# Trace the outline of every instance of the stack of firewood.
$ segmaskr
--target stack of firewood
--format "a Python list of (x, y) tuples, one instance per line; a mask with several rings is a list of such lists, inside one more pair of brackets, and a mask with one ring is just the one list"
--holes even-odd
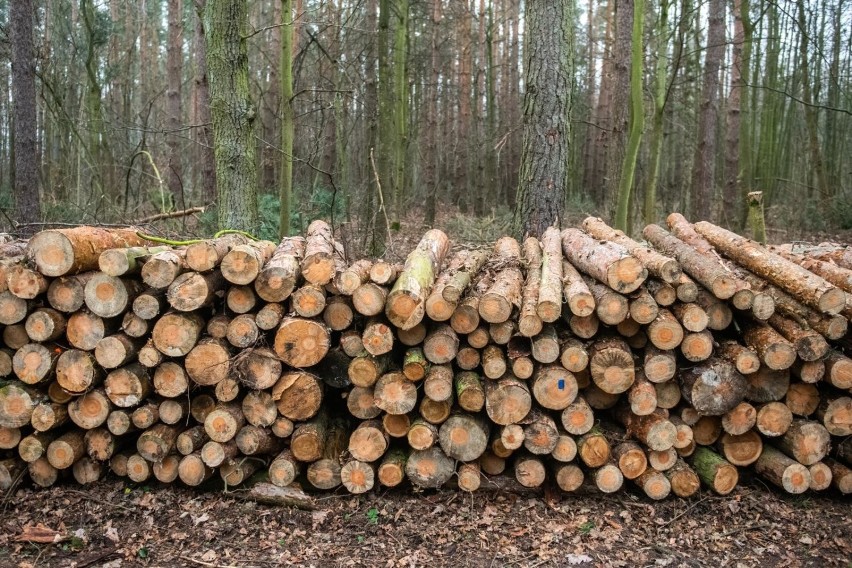
[(454, 249), (443, 232), (430, 229), (403, 263), (347, 259), (327, 222), (313, 221), (305, 237), (290, 237), (276, 245), (234, 233), (215, 239), (155, 246), (134, 230), (84, 227), (44, 231), (25, 243), (0, 244), (0, 325), (0, 488), (7, 489), (26, 475), (38, 486), (49, 486), (70, 475), (80, 484), (92, 483), (110, 471), (139, 483), (152, 478), (198, 486), (215, 477), (235, 486), (264, 473), (272, 483), (359, 492), (405, 482), (431, 489), (451, 482), (464, 490), (508, 483), (537, 488), (547, 481), (567, 492), (613, 492), (631, 484), (652, 499), (695, 494), (702, 484), (723, 495), (733, 490), (743, 473), (754, 474), (790, 493), (832, 488), (852, 493), (852, 361), (842, 353), (852, 346), (847, 330), (852, 306), (852, 247), (765, 247), (707, 222), (691, 223), (674, 213), (665, 228), (646, 226), (643, 244), (591, 217), (578, 229), (549, 229), (538, 239), (500, 238), (490, 250)]

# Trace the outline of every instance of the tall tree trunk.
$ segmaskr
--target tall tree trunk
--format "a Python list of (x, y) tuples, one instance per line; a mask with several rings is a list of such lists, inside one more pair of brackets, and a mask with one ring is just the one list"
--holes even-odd
[(459, 96), (458, 100), (459, 114), (459, 120), (457, 130), (456, 154), (455, 161), (456, 169), (455, 184), (459, 207), (464, 213), (471, 202), (471, 182), (469, 174), (470, 160), (470, 144), (472, 124), (472, 112), (471, 108), (473, 52), (472, 45), (472, 9), (470, 5), (470, 0), (464, 0), (461, 4), (460, 8), (462, 12), (460, 20), (460, 27), (457, 39), (461, 51), (459, 67)]
[[(381, 158), (377, 153), (380, 149), (378, 140), (379, 128), (379, 99), (377, 85), (376, 55), (377, 49), (375, 37), (371, 37), (370, 44), (365, 53), (365, 69), (366, 77), (364, 110), (367, 134), (367, 141), (365, 171), (367, 172), (366, 196), (364, 200), (363, 219), (367, 220), (368, 227), (366, 248), (371, 255), (378, 256), (384, 252), (384, 239), (386, 231), (378, 227), (384, 220), (381, 212), (376, 210), (374, 203), (379, 201), (378, 196), (379, 186), (375, 183), (376, 171), (376, 165)], [(378, 8), (378, 0), (367, 0), (366, 9), (365, 25), (368, 30), (376, 30)]]
[(520, 68), (522, 64), (520, 60), (520, 0), (510, 0), (512, 8), (512, 19), (511, 23), (512, 33), (512, 43), (510, 53), (509, 97), (510, 113), (508, 114), (513, 132), (509, 137), (510, 159), (508, 166), (511, 173), (510, 183), (507, 189), (510, 193), (508, 203), (514, 206), (515, 200), (520, 158), (519, 145), (520, 134), (515, 131), (520, 125), (521, 117), (521, 104), (519, 88), (520, 80)]
[[(743, 30), (743, 41), (741, 57), (740, 76), (742, 86), (740, 93), (739, 151), (737, 157), (739, 163), (737, 175), (738, 199), (745, 204), (747, 194), (753, 190), (753, 132), (754, 114), (752, 110), (752, 102), (754, 98), (754, 89), (751, 85), (751, 78), (753, 43), (753, 30), (754, 26), (750, 12), (750, 0), (741, 0), (739, 16)], [(741, 207), (737, 226), (742, 227), (745, 223), (747, 211), (747, 207)]]
[(806, 23), (804, 0), (797, 0), (799, 32), (800, 36), (799, 53), (802, 84), (802, 101), (804, 105), (805, 122), (806, 122), (809, 149), (811, 156), (811, 167), (814, 171), (816, 177), (820, 203), (828, 205), (825, 201), (830, 195), (822, 154), (822, 150), (818, 135), (818, 121), (817, 108), (813, 105), (813, 100), (809, 59), (809, 32)]
[(511, 30), (513, 15), (511, 4), (511, 0), (499, 0), (497, 18), (501, 25), (497, 25), (498, 39), (495, 43), (496, 51), (494, 58), (495, 80), (499, 82), (499, 92), (495, 94), (496, 112), (499, 118), (494, 135), (497, 139), (494, 145), (503, 143), (495, 153), (497, 171), (495, 172), (498, 191), (498, 199), (505, 204), (509, 193), (508, 188), (511, 175), (507, 167), (510, 157), (510, 153), (506, 144), (509, 143), (507, 137), (511, 127), (509, 115), (510, 95), (509, 80), (511, 62), (509, 56), (512, 41)]
[(210, 97), (207, 73), (206, 44), (202, 12), (204, 8), (205, 0), (196, 0), (196, 19), (194, 43), (195, 62), (194, 85), (195, 124), (199, 125), (196, 131), (197, 159), (196, 163), (199, 170), (199, 179), (202, 203), (206, 205), (213, 203), (216, 197), (216, 179), (215, 160), (213, 148), (212, 121), (210, 106)]
[[(777, 189), (785, 187), (781, 184), (793, 178), (793, 171), (805, 171), (803, 182), (812, 190), (815, 167), (807, 162), (799, 144), (794, 146), (790, 143), (794, 132), (799, 136), (800, 121), (791, 119), (798, 110), (797, 103), (785, 95), (780, 95), (774, 130), (776, 150), (772, 155), (772, 181)], [(783, 79), (779, 87), (783, 93), (798, 93), (802, 80), (802, 74), (794, 72), (800, 62), (799, 53), (800, 45), (795, 41), (782, 41), (782, 63)], [(781, 33), (781, 38), (798, 37), (799, 23), (794, 18), (783, 17), (784, 28)], [(789, 15), (785, 10), (783, 16)]]
[(426, 197), (425, 224), (434, 225), (438, 198), (438, 185), (440, 177), (440, 168), (441, 162), (437, 144), (438, 136), (438, 85), (440, 80), (441, 66), (441, 55), (439, 41), (439, 33), (442, 16), (442, 6), (443, 0), (431, 0), (430, 35), (430, 65), (429, 78), (426, 88), (425, 147), (425, 154), (424, 181)]
[[(323, 52), (320, 58), (317, 76), (313, 79), (317, 88), (329, 91), (328, 98), (323, 97), (318, 100), (321, 106), (320, 118), (321, 122), (320, 154), (319, 171), (315, 172), (314, 189), (322, 182), (328, 183), (328, 177), (324, 172), (335, 175), (337, 142), (336, 135), (337, 131), (335, 106), (334, 102), (335, 96), (334, 92), (337, 88), (338, 30), (336, 26), (330, 25), (327, 30), (328, 37), (324, 40)], [(325, 21), (330, 23), (334, 21), (335, 8), (334, 0), (326, 0), (324, 17)]]
[(749, 8), (748, 0), (733, 0), (734, 31), (732, 49), (731, 88), (727, 103), (725, 159), (725, 184), (723, 194), (723, 220), (729, 228), (737, 228), (743, 216), (744, 205), (743, 192), (740, 185), (742, 179), (740, 169), (741, 139), (740, 141), (743, 100), (744, 92), (747, 88), (744, 79), (749, 63), (743, 56), (745, 45), (745, 27), (743, 21), (743, 11), (747, 16)]
[[(109, 37), (106, 65), (107, 72), (110, 77), (110, 87), (105, 101), (113, 116), (118, 116), (122, 120), (129, 122), (133, 120), (125, 101), (129, 100), (129, 86), (133, 76), (121, 67), (133, 59), (132, 47), (122, 45), (128, 38), (134, 36), (133, 29), (125, 26), (116, 25)], [(109, 0), (109, 7), (110, 17), (113, 22), (120, 23), (127, 20), (125, 14), (132, 11), (126, 2), (119, 0)], [(52, 57), (49, 37), (52, 33), (53, 23), (47, 13), (50, 9), (51, 2), (45, 2), (45, 38), (43, 50), (46, 61), (50, 61)], [(133, 133), (128, 129), (114, 129), (111, 135), (111, 144), (115, 146), (131, 147)], [(43, 179), (46, 187), (53, 187), (49, 175), (45, 175)], [(44, 144), (49, 144), (46, 136)], [(49, 164), (50, 160), (45, 160), (45, 165)]]
[[(91, 161), (89, 165), (93, 195), (102, 195), (105, 181), (102, 172), (105, 165), (104, 161), (105, 137), (102, 106), (102, 89), (98, 75), (98, 69), (99, 65), (96, 51), (98, 39), (97, 35), (93, 0), (82, 0), (81, 9), (86, 36), (86, 53), (84, 65), (88, 86), (85, 93), (85, 105), (89, 136), (88, 145)], [(109, 192), (116, 188), (110, 187)]]
[[(838, 108), (841, 104), (841, 71), (840, 67), (841, 57), (841, 47), (843, 31), (842, 17), (845, 0), (838, 0), (832, 15), (832, 30), (831, 61), (829, 66), (827, 94), (827, 105), (833, 108)], [(841, 121), (829, 116), (825, 121), (825, 150), (826, 172), (830, 188), (842, 187), (841, 166), (844, 161), (840, 154), (841, 129), (840, 125)]]
[(377, 45), (378, 51), (378, 146), (375, 156), (377, 166), (377, 174), (381, 188), (384, 210), (381, 215), (389, 217), (395, 215), (393, 208), (394, 170), (396, 150), (394, 143), (395, 137), (395, 121), (394, 86), (390, 56), (390, 20), (392, 8), (392, 0), (380, 0), (379, 4)]
[[(592, 194), (596, 203), (603, 204), (606, 198), (606, 180), (609, 149), (614, 134), (612, 119), (613, 93), (618, 83), (615, 77), (614, 64), (615, 20), (616, 0), (608, 0), (605, 15), (605, 23), (604, 44), (602, 52), (602, 68), (600, 86), (595, 114), (596, 133), (596, 141), (594, 145), (593, 166), (591, 181)], [(626, 84), (626, 75), (622, 84)]]
[(718, 119), (719, 70), (725, 51), (725, 0), (710, 0), (706, 56), (703, 73), (702, 96), (699, 115), (698, 140), (696, 145), (692, 179), (694, 195), (693, 216), (697, 219), (713, 219), (713, 205), (715, 190), (714, 180), (716, 149), (716, 130)]
[(664, 134), (664, 125), (666, 106), (667, 73), (664, 62), (667, 58), (668, 48), (667, 36), (668, 32), (668, 20), (669, 0), (661, 0), (655, 36), (656, 40), (656, 56), (654, 60), (654, 104), (653, 125), (649, 161), (651, 165), (644, 197), (643, 218), (646, 224), (656, 223), (657, 188), (660, 177), (660, 165)]
[(496, 175), (496, 157), (494, 148), (496, 127), (496, 86), (493, 47), (494, 22), (492, 6), (490, 2), (486, 11), (487, 17), (485, 36), (486, 53), (485, 64), (485, 100), (486, 104), (485, 125), (485, 133), (483, 145), (485, 169), (484, 173), (485, 189), (484, 195), (489, 199), (491, 208), (501, 201), (499, 185)]
[[(768, 4), (766, 17), (762, 18), (762, 28), (757, 36), (766, 36), (766, 40), (763, 57), (755, 58), (754, 77), (762, 77), (761, 85), (768, 87), (768, 90), (761, 90), (759, 99), (755, 96), (755, 108), (760, 110), (752, 121), (755, 126), (757, 134), (757, 155), (754, 167), (756, 184), (764, 191), (765, 200), (771, 202), (774, 195), (775, 175), (773, 157), (777, 154), (776, 133), (777, 125), (780, 121), (778, 108), (781, 103), (781, 94), (773, 91), (782, 87), (778, 78), (780, 74), (779, 63), (781, 46), (779, 8), (774, 4)], [(760, 67), (760, 59), (765, 61), (763, 71)]]
[(256, 147), (254, 140), (254, 122), (256, 110), (249, 97), (248, 61), (245, 42), (247, 15), (246, 0), (208, 0), (204, 11), (208, 61), (218, 193), (217, 198), (218, 222), (220, 229), (233, 229), (256, 232), (258, 225)]
[(612, 87), (610, 111), (611, 115), (611, 130), (607, 149), (606, 168), (603, 181), (605, 199), (612, 203), (616, 202), (618, 195), (618, 187), (625, 155), (629, 109), (628, 106), (630, 89), (625, 86), (630, 84), (630, 70), (634, 5), (634, 0), (622, 0), (615, 3), (615, 41), (612, 56)]
[(474, 201), (474, 214), (479, 215), (484, 215), (487, 198), (484, 196), (487, 188), (485, 177), (485, 148), (483, 147), (486, 136), (486, 127), (485, 114), (482, 102), (485, 95), (486, 65), (486, 27), (485, 0), (478, 0), (477, 23), (477, 42), (476, 71), (475, 75), (472, 112), (476, 135), (471, 138), (469, 150), (471, 158), (468, 164), (468, 174), (473, 181), (471, 189)]
[(395, 133), (393, 191), (393, 209), (392, 230), (398, 230), (401, 226), (401, 210), (403, 205), (404, 193), (406, 182), (406, 156), (408, 137), (408, 110), (409, 96), (408, 73), (408, 36), (409, 14), (409, 0), (396, 0), (396, 13), (397, 17), (394, 46), (394, 109)]
[[(137, 121), (144, 128), (138, 150), (148, 152), (153, 148), (149, 143), (154, 136), (152, 125), (158, 125), (160, 105), (155, 104), (161, 80), (159, 76), (159, 39), (157, 30), (159, 3), (154, 0), (140, 0), (137, 13), (140, 22), (139, 33), (139, 81), (137, 111)], [(149, 159), (143, 158), (139, 160), (140, 180), (140, 189), (147, 190), (156, 176)], [(97, 147), (90, 142), (90, 151), (93, 156), (99, 155)], [(86, 21), (86, 12), (81, 1), (84, 24)], [(157, 204), (159, 207), (165, 203), (162, 195)], [(90, 91), (94, 92), (95, 87), (91, 84)], [(83, 0), (91, 4), (92, 0)], [(158, 190), (162, 191), (164, 187), (160, 186)]]
[(629, 214), (630, 198), (641, 139), (644, 126), (644, 109), (642, 95), (643, 33), (644, 13), (644, 0), (634, 0), (630, 77), (630, 96), (629, 137), (620, 176), (618, 190), (618, 199), (615, 218), (615, 227), (628, 233), (630, 232), (630, 218)]
[(281, 146), (282, 158), (279, 191), (280, 210), (279, 223), (279, 237), (290, 236), (291, 228), (290, 222), (292, 202), (293, 168), (294, 117), (293, 104), (293, 65), (294, 19), (291, 0), (281, 0), (282, 23), (283, 23), (280, 59), (281, 101)]
[(34, 13), (32, 0), (14, 0), (10, 5), (8, 30), (11, 37), (12, 61), (12, 112), (14, 123), (14, 168), (13, 193), (15, 200), (15, 220), (20, 223), (29, 223), (39, 221), (41, 216), (40, 203), (40, 192), (38, 172), (38, 155), (36, 151), (36, 113), (35, 58), (33, 39)]
[(349, 108), (346, 103), (345, 96), (341, 89), (345, 81), (345, 70), (340, 63), (344, 58), (345, 23), (349, 18), (347, 11), (346, 3), (341, 0), (331, 20), (333, 22), (335, 37), (333, 45), (334, 73), (333, 79), (335, 91), (333, 95), (335, 134), (334, 132), (335, 150), (335, 157), (334, 172), (337, 181), (333, 185), (338, 188), (346, 188), (340, 195), (333, 195), (332, 216), (334, 215), (334, 207), (336, 203), (342, 202), (345, 208), (346, 222), (351, 224), (352, 218), (351, 204), (352, 196), (348, 190), (351, 183), (351, 162), (348, 152), (349, 146), (347, 132), (349, 117)]
[(683, 26), (684, 48), (684, 67), (681, 79), (684, 83), (680, 93), (683, 99), (682, 107), (685, 117), (686, 129), (677, 146), (678, 154), (676, 158), (682, 165), (677, 172), (677, 199), (672, 199), (672, 203), (686, 211), (691, 210), (694, 198), (694, 188), (691, 178), (695, 156), (694, 147), (697, 143), (694, 136), (690, 139), (686, 133), (697, 132), (701, 80), (701, 54), (703, 53), (701, 32), (704, 28), (701, 23), (700, 1), (695, 0), (685, 0), (683, 8), (681, 22)]
[(167, 138), (168, 158), (168, 171), (167, 178), (173, 204), (182, 209), (186, 208), (183, 190), (180, 136), (177, 132), (182, 122), (181, 101), (182, 68), (183, 54), (183, 13), (182, 0), (168, 0), (167, 86), (167, 129), (170, 133)]
[[(40, 166), (40, 179), (45, 187), (56, 187), (54, 180), (54, 162), (52, 153), (54, 136), (56, 131), (54, 117), (48, 105), (44, 105), (41, 111), (41, 133), (36, 135), (41, 139), (39, 154)], [(42, 57), (48, 61), (54, 57), (53, 46), (54, 31), (53, 26), (54, 8), (51, 1), (46, 1), (44, 5), (44, 31), (41, 49)], [(3, 137), (0, 137), (0, 160), (4, 160), (3, 145)], [(41, 76), (45, 77), (42, 81), (50, 81), (49, 72), (46, 68)], [(0, 114), (6, 113), (2, 103), (2, 97), (0, 97)], [(3, 183), (3, 168), (0, 166), (0, 183)], [(114, 3), (110, 5), (111, 13), (114, 9)], [(116, 85), (117, 90), (121, 89)]]
[(526, 235), (539, 236), (550, 226), (557, 222), (561, 215), (568, 175), (567, 167), (570, 137), (569, 120), (572, 69), (571, 58), (572, 29), (568, 1), (528, 0), (526, 7), (525, 28), (526, 48), (523, 151), (517, 201), (513, 224), (514, 233), (519, 237)]
[(594, 167), (595, 154), (594, 149), (595, 130), (592, 126), (596, 121), (595, 111), (596, 107), (597, 60), (596, 55), (595, 14), (595, 0), (589, 0), (588, 4), (587, 25), (587, 44), (586, 63), (587, 67), (586, 84), (586, 94), (589, 122), (585, 129), (585, 139), (583, 151), (583, 186), (587, 188), (593, 187)]
[(277, 147), (280, 140), (278, 127), (280, 119), (279, 114), (281, 106), (281, 90), (282, 84), (280, 74), (281, 69), (282, 45), (282, 30), (284, 26), (282, 19), (282, 2), (278, 0), (272, 0), (273, 7), (272, 16), (276, 27), (270, 30), (268, 60), (268, 77), (264, 94), (262, 112), (263, 138), (261, 160), (261, 187), (268, 191), (276, 187), (276, 169), (279, 163), (280, 153)]

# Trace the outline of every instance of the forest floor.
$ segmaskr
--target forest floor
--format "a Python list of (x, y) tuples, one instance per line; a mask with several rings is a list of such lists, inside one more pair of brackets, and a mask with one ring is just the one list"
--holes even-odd
[[(833, 566), (852, 567), (852, 501), (836, 496), (783, 496), (751, 480), (724, 498), (706, 491), (691, 500), (673, 499), (655, 503), (628, 491), (612, 496), (521, 495), (489, 491), (469, 494), (448, 490), (415, 494), (410, 488), (380, 491), (362, 497), (338, 494), (320, 496), (314, 511), (260, 505), (220, 492), (200, 492), (172, 485), (135, 486), (113, 477), (83, 490), (67, 484), (40, 491), (25, 487), (4, 500), (0, 515), (0, 566), (32, 567), (41, 566), (69, 567), (193, 566), (205, 568), (283, 566), (368, 566), (372, 567), (443, 566)], [(42, 545), (22, 540), (40, 524), (61, 542)]]

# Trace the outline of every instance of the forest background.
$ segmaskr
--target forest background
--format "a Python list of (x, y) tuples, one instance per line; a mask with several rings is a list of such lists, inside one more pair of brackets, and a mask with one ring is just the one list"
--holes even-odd
[[(852, 1), (843, 0), (205, 0), (0, 0), (0, 222), (5, 230), (22, 233), (54, 223), (118, 223), (204, 206), (204, 212), (168, 220), (159, 230), (209, 236), (217, 227), (244, 228), (270, 239), (300, 231), (319, 216), (349, 231), (359, 250), (378, 255), (401, 228), (437, 224), (470, 241), (530, 229), (511, 215), (528, 216), (531, 193), (546, 191), (562, 218), (597, 214), (630, 231), (676, 210), (742, 230), (747, 191), (762, 191), (770, 225), (792, 233), (852, 227)], [(558, 137), (557, 171), (547, 188), (529, 187), (531, 167)], [(237, 215), (217, 218), (217, 206)], [(537, 76), (550, 56), (556, 64)]]

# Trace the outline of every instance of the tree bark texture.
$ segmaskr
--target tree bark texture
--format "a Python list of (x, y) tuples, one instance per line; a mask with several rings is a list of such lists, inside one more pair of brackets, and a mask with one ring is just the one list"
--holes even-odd
[(526, 6), (526, 36), (528, 43), (526, 47), (523, 154), (514, 222), (514, 233), (519, 237), (526, 235), (539, 236), (560, 218), (568, 179), (568, 160), (570, 128), (568, 114), (570, 108), (571, 78), (572, 67), (570, 58), (571, 26), (568, 3), (532, 0)]
[(35, 78), (35, 56), (33, 40), (33, 32), (34, 8), (32, 0), (15, 0), (9, 7), (8, 33), (11, 37), (12, 58), (12, 112), (14, 123), (13, 151), (14, 155), (14, 177), (13, 194), (15, 198), (15, 220), (20, 223), (37, 222), (42, 214), (40, 209), (37, 140), (36, 132), (37, 128), (36, 106), (37, 100)]
[(256, 146), (254, 139), (254, 124), (256, 110), (250, 98), (250, 87), (245, 33), (247, 26), (247, 1), (208, 0), (204, 10), (208, 72), (211, 100), (211, 112), (213, 124), (214, 152), (216, 163), (218, 224), (220, 229), (233, 229), (256, 232), (258, 226)]

